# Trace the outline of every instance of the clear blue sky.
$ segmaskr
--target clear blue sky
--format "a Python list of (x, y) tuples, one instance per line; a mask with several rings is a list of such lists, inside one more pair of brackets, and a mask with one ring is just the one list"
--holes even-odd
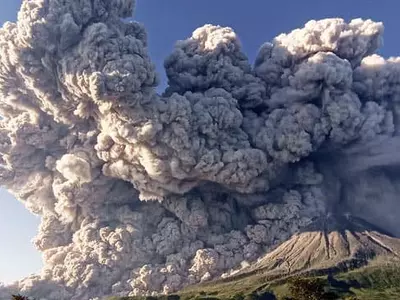
[[(151, 56), (158, 70), (165, 85), (165, 78), (162, 68), (164, 58), (170, 53), (175, 41), (189, 36), (194, 29), (206, 23), (216, 24), (233, 27), (240, 37), (245, 51), (253, 61), (257, 50), (262, 43), (270, 40), (279, 33), (286, 32), (301, 26), (310, 19), (319, 19), (329, 17), (341, 17), (347, 20), (358, 17), (367, 18), (385, 22), (385, 47), (379, 52), (385, 56), (394, 56), (400, 53), (400, 40), (398, 36), (400, 21), (398, 14), (400, 7), (400, 2), (392, 0), (381, 1), (373, 0), (301, 0), (272, 0), (268, 1), (262, 0), (241, 1), (237, 0), (205, 0), (199, 1), (177, 0), (138, 0), (135, 18), (145, 24), (149, 34), (149, 48)], [(0, 281), (10, 281), (29, 274), (38, 270), (41, 264), (40, 256), (34, 249), (30, 241), (36, 233), (39, 220), (27, 212), (20, 203), (13, 199), (4, 190), (0, 190)], [(14, 22), (21, 0), (1, 0), (0, 19), (0, 25), (8, 20)]]

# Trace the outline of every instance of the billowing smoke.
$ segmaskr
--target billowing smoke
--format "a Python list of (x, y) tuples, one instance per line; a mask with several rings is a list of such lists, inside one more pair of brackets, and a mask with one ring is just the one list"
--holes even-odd
[(10, 292), (20, 292), (41, 299), (82, 300), (111, 295), (135, 295), (174, 292), (187, 285), (227, 275), (245, 262), (251, 262), (310, 223), (316, 217), (333, 212), (350, 212), (366, 219), (396, 235), (400, 235), (398, 198), (400, 183), (396, 167), (400, 162), (400, 123), (400, 58), (384, 59), (374, 53), (381, 44), (383, 25), (369, 20), (356, 19), (347, 24), (342, 18), (308, 22), (305, 27), (277, 37), (261, 47), (254, 66), (250, 66), (233, 29), (210, 25), (197, 29), (190, 38), (177, 43), (174, 52), (164, 61), (169, 84), (162, 96), (156, 93), (157, 77), (147, 51), (146, 31), (141, 24), (121, 20), (132, 15), (134, 0), (31, 0), (23, 2), (17, 23), (6, 23), (0, 30), (0, 134), (1, 170), (0, 183), (43, 220), (34, 244), (43, 254), (45, 266), (40, 273), (0, 289), (0, 299), (7, 299)]

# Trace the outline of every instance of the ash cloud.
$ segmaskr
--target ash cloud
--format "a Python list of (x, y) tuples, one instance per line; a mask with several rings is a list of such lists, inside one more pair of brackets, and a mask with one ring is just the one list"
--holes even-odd
[(304, 27), (276, 37), (272, 42), (262, 45), (254, 65), (250, 65), (237, 36), (231, 28), (207, 25), (195, 30), (191, 37), (177, 43), (173, 52), (164, 62), (169, 84), (163, 95), (155, 93), (158, 79), (147, 51), (146, 31), (141, 24), (122, 20), (131, 15), (135, 5), (133, 0), (88, 1), (31, 0), (23, 2), (17, 23), (6, 23), (0, 30), (0, 144), (1, 162), (0, 183), (43, 220), (34, 244), (42, 252), (45, 264), (41, 273), (0, 288), (0, 299), (7, 299), (10, 292), (19, 292), (41, 299), (99, 299), (108, 295), (145, 295), (174, 292), (187, 285), (230, 274), (234, 269), (254, 260), (311, 223), (314, 218), (332, 211), (345, 210), (371, 221), (396, 235), (400, 235), (396, 214), (400, 209), (395, 196), (400, 185), (396, 174), (399, 122), (399, 58), (385, 59), (374, 54), (382, 42), (383, 24), (359, 18), (348, 23), (341, 19), (328, 19), (308, 22)]

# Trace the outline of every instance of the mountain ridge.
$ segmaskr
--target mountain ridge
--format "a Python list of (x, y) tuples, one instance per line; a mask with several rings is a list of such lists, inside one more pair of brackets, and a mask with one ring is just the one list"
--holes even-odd
[(297, 273), (311, 272), (313, 271), (322, 272), (324, 271), (329, 272), (337, 269), (341, 271), (354, 269), (368, 264), (373, 259), (377, 257), (384, 257), (392, 259), (400, 260), (400, 239), (393, 237), (383, 230), (359, 218), (347, 215), (328, 215), (317, 219), (304, 229), (294, 235), (288, 240), (284, 242), (271, 251), (267, 253), (256, 262), (245, 268), (235, 275), (242, 275), (256, 271), (265, 273), (274, 277), (293, 275)]

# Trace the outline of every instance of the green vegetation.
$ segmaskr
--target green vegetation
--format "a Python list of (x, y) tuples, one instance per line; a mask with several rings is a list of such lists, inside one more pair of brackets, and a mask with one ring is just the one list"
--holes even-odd
[[(312, 278), (308, 279), (296, 277), (288, 281), (289, 286), (290, 298), (298, 300), (315, 300), (328, 299), (327, 293), (325, 290), (325, 282), (318, 278)], [(334, 295), (336, 294), (332, 294), (332, 299), (336, 299), (339, 298)]]
[(24, 296), (17, 294), (19, 295), (12, 295), (12, 300), (30, 300), (26, 297)]

